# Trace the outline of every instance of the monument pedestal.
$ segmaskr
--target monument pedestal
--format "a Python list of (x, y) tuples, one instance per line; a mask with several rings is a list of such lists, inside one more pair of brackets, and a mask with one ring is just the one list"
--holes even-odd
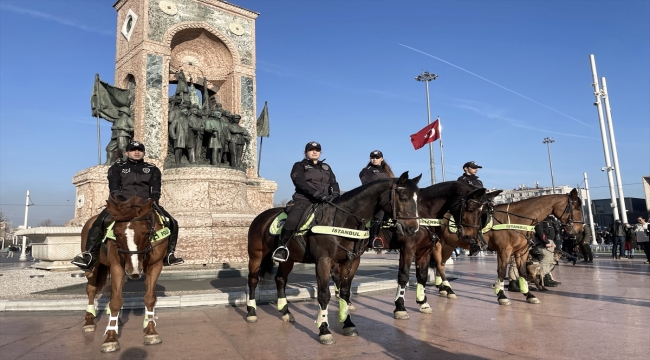
[(39, 227), (19, 230), (16, 234), (19, 236), (26, 236), (30, 239), (32, 246), (32, 257), (40, 261), (31, 266), (32, 268), (48, 270), (73, 270), (79, 268), (69, 262), (80, 252), (81, 240), (81, 227), (67, 226), (64, 227)]
[(244, 171), (232, 169), (203, 166), (165, 169), (163, 172), (161, 205), (178, 221), (180, 229), (177, 250), (178, 254), (183, 257), (188, 264), (201, 264), (244, 263), (248, 262), (247, 237), (249, 225), (257, 214), (272, 207), (273, 194), (277, 187), (276, 183), (259, 178), (249, 180)]
[(86, 221), (92, 217), (100, 213), (106, 205), (106, 202), (109, 197), (109, 192), (107, 175), (109, 167), (104, 165), (97, 165), (78, 172), (73, 178), (73, 184), (76, 188), (76, 198), (75, 217), (64, 225), (69, 226), (76, 226), (83, 227)]

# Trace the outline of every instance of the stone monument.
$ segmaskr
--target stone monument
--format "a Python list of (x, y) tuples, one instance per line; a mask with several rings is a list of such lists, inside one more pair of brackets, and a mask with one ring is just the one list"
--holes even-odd
[[(278, 184), (259, 177), (256, 170), (255, 73), (255, 21), (257, 13), (221, 0), (118, 0), (114, 6), (117, 12), (117, 31), (115, 87), (133, 89), (132, 118), (134, 138), (146, 144), (146, 159), (162, 169), (162, 191), (161, 204), (178, 220), (180, 229), (177, 251), (189, 264), (242, 263), (247, 261), (247, 233), (249, 224), (257, 214), (273, 206), (273, 196)], [(100, 165), (80, 171), (74, 176), (73, 183), (77, 188), (77, 204), (74, 218), (67, 225), (80, 226), (100, 211), (108, 197), (107, 166)], [(170, 98), (170, 84), (177, 84)]]

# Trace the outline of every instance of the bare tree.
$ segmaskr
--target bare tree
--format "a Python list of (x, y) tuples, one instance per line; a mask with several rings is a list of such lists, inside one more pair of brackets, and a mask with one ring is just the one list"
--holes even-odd
[(60, 226), (56, 224), (50, 219), (46, 219), (38, 224), (37, 226), (42, 227), (47, 227)]

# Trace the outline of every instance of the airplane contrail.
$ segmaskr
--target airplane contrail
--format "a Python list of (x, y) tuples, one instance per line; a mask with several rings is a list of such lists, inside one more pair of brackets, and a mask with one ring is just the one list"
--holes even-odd
[(399, 45), (435, 59), (442, 62), (447, 64), (472, 75), (492, 84), (512, 93), (549, 109), (564, 116), (588, 127), (595, 129), (595, 127), (588, 124), (582, 121), (568, 115), (556, 109), (535, 100), (517, 92), (492, 81), (470, 71), (437, 57), (422, 51), (400, 43), (398, 43)]

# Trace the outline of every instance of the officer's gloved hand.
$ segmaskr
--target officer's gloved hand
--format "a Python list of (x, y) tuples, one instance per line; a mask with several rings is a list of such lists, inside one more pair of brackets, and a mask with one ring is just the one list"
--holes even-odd
[(329, 195), (325, 194), (320, 194), (316, 195), (316, 200), (322, 203), (328, 201), (328, 199)]
[(331, 199), (329, 200), (334, 200), (338, 198), (340, 195), (341, 194), (334, 192), (336, 193), (331, 194)]

